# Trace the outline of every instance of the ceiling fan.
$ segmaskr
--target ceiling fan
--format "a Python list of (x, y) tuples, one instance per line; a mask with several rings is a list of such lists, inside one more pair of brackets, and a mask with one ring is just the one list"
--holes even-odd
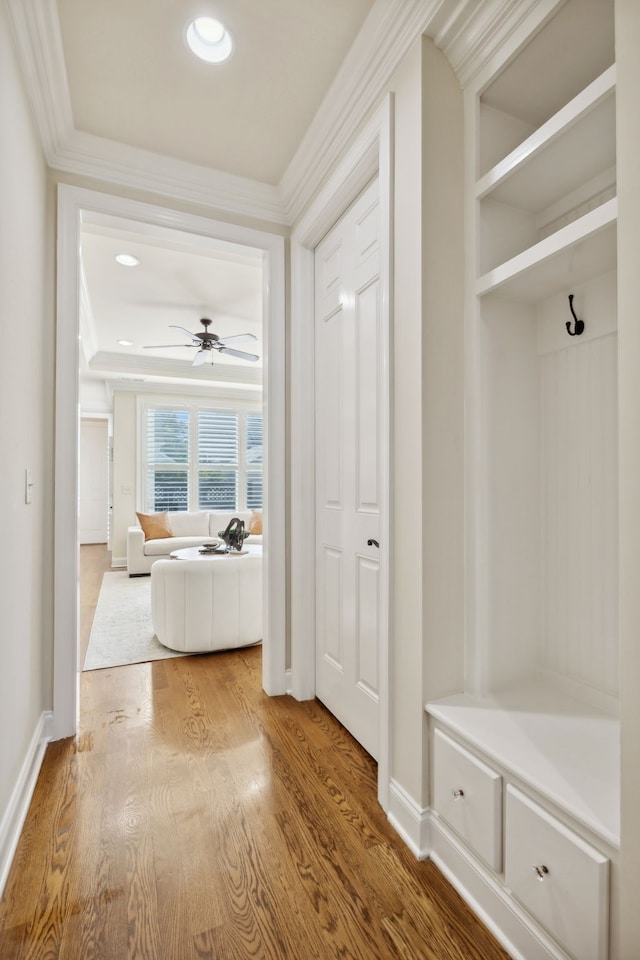
[(254, 362), (260, 359), (257, 355), (234, 349), (229, 345), (256, 340), (255, 334), (247, 333), (221, 338), (217, 335), (209, 332), (208, 328), (212, 321), (203, 317), (200, 321), (204, 327), (204, 332), (192, 333), (183, 327), (175, 325), (169, 325), (170, 327), (181, 331), (190, 339), (191, 343), (152, 345), (146, 345), (143, 349), (173, 348), (178, 346), (195, 347), (199, 348), (193, 360), (194, 367), (205, 363), (210, 359), (213, 364), (214, 351), (227, 354), (245, 360)]

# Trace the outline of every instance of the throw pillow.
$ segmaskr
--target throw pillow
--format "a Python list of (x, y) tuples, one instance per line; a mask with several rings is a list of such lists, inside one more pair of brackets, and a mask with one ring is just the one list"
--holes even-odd
[(136, 512), (136, 515), (143, 530), (146, 541), (152, 539), (159, 539), (172, 537), (173, 533), (169, 524), (167, 511), (149, 515)]
[(251, 512), (248, 529), (249, 534), (261, 535), (263, 531), (262, 526), (262, 515), (261, 511), (254, 511)]

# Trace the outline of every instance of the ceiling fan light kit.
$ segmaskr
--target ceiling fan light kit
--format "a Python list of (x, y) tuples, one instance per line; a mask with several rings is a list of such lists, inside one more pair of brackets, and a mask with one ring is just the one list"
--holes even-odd
[(155, 345), (145, 345), (144, 349), (156, 349), (182, 347), (197, 347), (198, 351), (193, 360), (193, 366), (200, 366), (209, 360), (213, 363), (214, 351), (227, 354), (246, 361), (254, 362), (258, 360), (259, 356), (232, 348), (228, 345), (251, 341), (257, 340), (255, 334), (247, 333), (221, 338), (216, 334), (209, 332), (208, 327), (212, 324), (210, 319), (204, 318), (200, 321), (204, 327), (204, 332), (192, 333), (182, 326), (170, 325), (171, 328), (181, 331), (190, 339), (191, 343)]

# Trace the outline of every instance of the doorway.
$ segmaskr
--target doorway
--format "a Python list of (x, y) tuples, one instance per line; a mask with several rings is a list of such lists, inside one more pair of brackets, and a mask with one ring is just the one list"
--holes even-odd
[(109, 543), (109, 531), (110, 482), (109, 473), (109, 437), (108, 420), (82, 417), (80, 427), (79, 481), (78, 516), (78, 537), (80, 545), (86, 544)]
[[(380, 195), (381, 370), (380, 419), (383, 450), (391, 451), (392, 385), (391, 326), (392, 154), (393, 101), (391, 96), (384, 101), (358, 136), (342, 161), (297, 226), (292, 238), (292, 316), (290, 346), (292, 374), (291, 395), (291, 530), (305, 530), (305, 535), (291, 538), (291, 685), (293, 694), (300, 700), (316, 696), (316, 540), (315, 536), (316, 486), (307, 479), (315, 476), (315, 419), (316, 415), (314, 297), (315, 249), (328, 232), (371, 180), (378, 176)], [(380, 475), (380, 518), (379, 585), (377, 617), (380, 641), (377, 654), (378, 694), (378, 800), (384, 810), (388, 810), (391, 764), (391, 699), (390, 665), (393, 640), (390, 634), (390, 590), (393, 550), (391, 522), (392, 501), (390, 456)], [(306, 535), (312, 522), (313, 534)]]
[(265, 444), (264, 485), (265, 517), (264, 585), (265, 635), (263, 645), (263, 688), (270, 695), (286, 692), (286, 622), (285, 541), (280, 535), (269, 539), (269, 529), (285, 530), (285, 444), (284, 241), (277, 235), (83, 189), (61, 185), (58, 190), (58, 281), (56, 363), (56, 423), (55, 478), (57, 493), (55, 508), (54, 594), (55, 598), (54, 641), (53, 740), (72, 735), (76, 732), (78, 703), (77, 598), (78, 542), (77, 499), (78, 495), (77, 476), (69, 483), (68, 463), (78, 463), (78, 432), (80, 269), (78, 250), (83, 220), (102, 215), (162, 228), (172, 227), (191, 235), (216, 238), (261, 249), (264, 267), (263, 313), (265, 325), (264, 358)]

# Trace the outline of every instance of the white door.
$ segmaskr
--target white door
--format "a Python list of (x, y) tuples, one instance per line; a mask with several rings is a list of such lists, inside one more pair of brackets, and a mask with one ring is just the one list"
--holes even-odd
[(80, 544), (99, 543), (106, 543), (108, 539), (109, 497), (109, 481), (108, 425), (106, 420), (98, 420), (82, 419), (81, 424), (80, 437), (79, 516), (79, 540)]
[(315, 250), (316, 405), (316, 695), (375, 759), (379, 753), (378, 719), (379, 657), (381, 639), (379, 550), (381, 470), (381, 392), (380, 225), (378, 180), (365, 190)]

